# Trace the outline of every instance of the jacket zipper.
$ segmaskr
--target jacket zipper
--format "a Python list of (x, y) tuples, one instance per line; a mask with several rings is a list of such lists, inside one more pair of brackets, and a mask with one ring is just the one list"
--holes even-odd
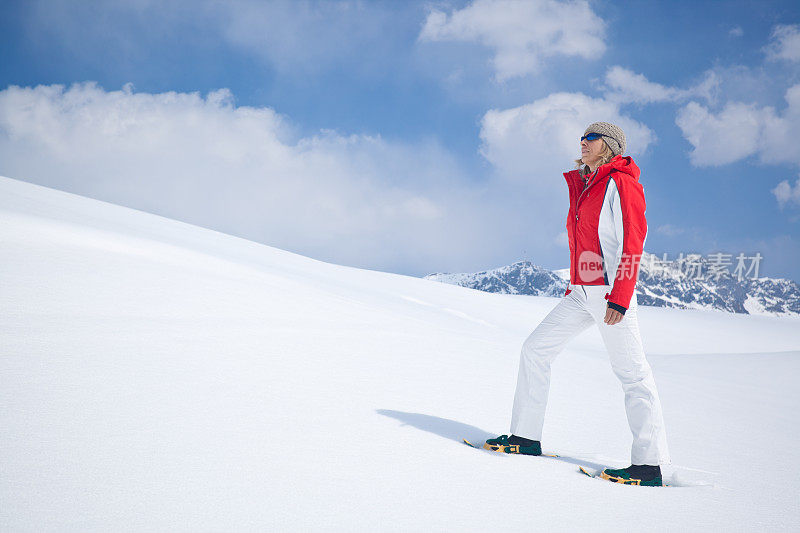
[[(577, 255), (577, 221), (579, 220), (578, 209), (581, 200), (583, 196), (594, 183), (595, 182), (594, 178), (595, 178), (597, 174), (597, 170), (595, 170), (590, 179), (590, 182), (587, 183), (583, 190), (580, 194), (576, 202), (575, 209), (575, 220), (573, 228), (573, 249)], [(577, 271), (575, 268), (575, 277), (577, 280)]]

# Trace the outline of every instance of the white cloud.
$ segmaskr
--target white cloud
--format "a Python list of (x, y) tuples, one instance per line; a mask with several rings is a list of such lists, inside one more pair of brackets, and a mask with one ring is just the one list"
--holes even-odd
[(684, 136), (695, 147), (689, 156), (694, 166), (714, 166), (726, 164), (748, 157), (756, 152), (762, 126), (760, 111), (756, 106), (739, 103), (730, 103), (719, 113), (715, 115), (706, 108), (695, 102), (691, 102), (679, 111), (676, 121)]
[(664, 224), (657, 227), (656, 230), (657, 232), (667, 236), (672, 237), (682, 234), (686, 232), (685, 228), (679, 227), (672, 224)]
[(785, 97), (787, 106), (783, 113), (777, 112), (773, 107), (735, 102), (729, 102), (717, 113), (695, 102), (690, 102), (679, 111), (676, 121), (684, 136), (694, 146), (689, 158), (695, 166), (717, 166), (731, 163), (756, 154), (763, 163), (788, 163), (800, 165), (800, 152), (791, 132), (800, 119), (800, 84), (788, 88)]
[(494, 56), (492, 61), (497, 80), (502, 81), (536, 72), (544, 59), (556, 56), (579, 57), (586, 59), (598, 59), (605, 51), (605, 23), (591, 8), (586, 1), (561, 2), (553, 0), (533, 0), (522, 2), (515, 0), (476, 0), (465, 8), (448, 13), (433, 9), (429, 14), (419, 36), (420, 41), (446, 41), (477, 42), (494, 50)]
[[(597, 121), (608, 121), (619, 125), (625, 131), (630, 154), (642, 154), (655, 139), (654, 133), (646, 126), (621, 113), (616, 103), (590, 97), (580, 93), (555, 93), (526, 105), (502, 110), (489, 110), (481, 120), (481, 153), (492, 166), (494, 179), (489, 185), (492, 197), (499, 199), (494, 203), (508, 207), (506, 213), (499, 213), (506, 221), (503, 237), (520, 231), (519, 242), (526, 242), (538, 252), (547, 253), (553, 267), (561, 268), (568, 258), (562, 254), (566, 244), (563, 232), (565, 215), (569, 206), (567, 185), (562, 174), (575, 168), (575, 159), (580, 156), (579, 139), (588, 124)], [(508, 218), (515, 212), (528, 213), (524, 218)], [(534, 261), (544, 264), (538, 256)]]
[(667, 87), (658, 83), (650, 82), (643, 74), (637, 74), (630, 70), (619, 66), (613, 66), (606, 73), (605, 82), (615, 96), (622, 101), (645, 103), (676, 100), (680, 97), (681, 91), (673, 87)]
[(655, 135), (648, 127), (621, 113), (618, 103), (602, 99), (592, 98), (581, 93), (555, 93), (526, 105), (504, 110), (489, 110), (482, 119), (480, 136), (482, 141), (481, 153), (495, 168), (500, 176), (510, 179), (530, 182), (542, 187), (547, 187), (555, 181), (561, 187), (560, 172), (574, 167), (574, 161), (579, 155), (579, 139), (588, 124), (597, 121), (606, 121), (619, 125), (627, 135), (628, 154), (641, 155), (655, 139)]
[(781, 71), (767, 69), (762, 65), (754, 65), (750, 66), (735, 64), (731, 65), (716, 65), (705, 73), (706, 79), (713, 79), (713, 86), (709, 93), (710, 99), (700, 94), (690, 96), (704, 99), (714, 103), (718, 100), (725, 102), (730, 101), (753, 102), (768, 102), (774, 99), (774, 93), (775, 87), (785, 84), (786, 77), (780, 75)]
[(771, 191), (775, 196), (780, 207), (783, 208), (788, 204), (794, 204), (800, 207), (800, 177), (796, 181), (793, 187), (788, 180), (784, 180), (781, 182), (773, 189)]
[[(308, 136), (301, 135), (290, 119), (267, 107), (236, 106), (233, 95), (225, 89), (206, 94), (173, 92), (157, 94), (137, 93), (129, 86), (119, 91), (107, 91), (91, 83), (70, 86), (11, 87), (0, 92), (0, 174), (166, 216), (335, 263), (420, 275), (434, 271), (477, 270), (518, 260), (525, 249), (537, 249), (534, 261), (544, 266), (559, 267), (567, 260), (562, 243), (553, 242), (553, 236), (562, 230), (568, 198), (561, 172), (570, 168), (577, 153), (577, 138), (589, 122), (602, 119), (618, 122), (628, 133), (632, 151), (644, 149), (653, 137), (649, 129), (619, 114), (615, 104), (580, 95), (554, 95), (522, 108), (486, 113), (482, 131), (485, 153), (495, 166), (492, 179), (463, 178), (468, 173), (434, 139), (408, 143), (386, 141), (383, 137), (324, 131)], [(532, 147), (517, 141), (518, 133), (538, 143)], [(540, 119), (554, 128), (550, 131), (528, 121)], [(516, 179), (525, 172), (532, 178), (527, 184)], [(506, 121), (506, 133), (497, 129)]]
[(729, 36), (734, 37), (741, 37), (744, 35), (744, 31), (742, 27), (738, 25), (736, 26), (735, 26), (729, 30)]
[(433, 265), (444, 268), (479, 263), (510, 244), (495, 239), (503, 224), (503, 205), (487, 204), (486, 198), (460, 181), (464, 170), (434, 140), (408, 144), (385, 141), (381, 136), (347, 135), (327, 130), (302, 138), (287, 118), (266, 107), (237, 107), (229, 90), (214, 91), (204, 97), (196, 93), (133, 93), (129, 87), (121, 91), (106, 91), (92, 83), (64, 86), (12, 87), (0, 92), (0, 174), (124, 205), (208, 227), (322, 259), (350, 265), (423, 274)]
[[(679, 110), (675, 121), (691, 145), (690, 160), (694, 166), (718, 166), (733, 163), (755, 155), (762, 164), (788, 164), (800, 166), (800, 153), (793, 132), (800, 118), (800, 84), (791, 85), (785, 93), (786, 107), (782, 110), (752, 102), (771, 100), (770, 89), (787, 78), (785, 69), (776, 70), (776, 65), (765, 64), (755, 68), (738, 65), (725, 68), (719, 66), (713, 70), (717, 80), (715, 91), (727, 95), (728, 102), (719, 110), (692, 101)], [(768, 61), (800, 61), (800, 25), (778, 25), (773, 28), (769, 44), (764, 48)], [(771, 190), (781, 208), (790, 203), (797, 203), (800, 192), (800, 182), (793, 188), (787, 179)]]
[(763, 117), (764, 125), (761, 146), (760, 158), (764, 162), (778, 163), (782, 162), (800, 165), (800, 147), (797, 142), (796, 135), (797, 126), (800, 121), (800, 84), (796, 84), (788, 89), (785, 94), (787, 106), (782, 114), (769, 107), (765, 107)]
[(767, 59), (775, 61), (779, 60), (794, 61), (800, 61), (800, 25), (797, 24), (793, 25), (779, 25), (775, 26), (771, 35), (771, 40), (766, 49)]
[(606, 73), (605, 79), (606, 89), (606, 98), (623, 103), (630, 103), (645, 104), (657, 102), (675, 102), (685, 100), (692, 97), (700, 97), (711, 101), (719, 83), (717, 75), (712, 71), (708, 71), (698, 84), (688, 89), (680, 89), (649, 81), (645, 76), (620, 66), (612, 66)]

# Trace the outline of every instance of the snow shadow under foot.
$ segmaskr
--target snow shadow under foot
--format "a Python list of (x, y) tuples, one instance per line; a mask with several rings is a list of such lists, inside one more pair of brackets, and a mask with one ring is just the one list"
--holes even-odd
[[(412, 426), (418, 429), (432, 433), (461, 444), (464, 438), (476, 443), (482, 443), (486, 440), (497, 436), (497, 434), (491, 433), (472, 425), (440, 417), (418, 413), (414, 413), (385, 409), (376, 409), (377, 413), (397, 420), (406, 425)], [(573, 457), (560, 455), (552, 459), (592, 469), (601, 469), (605, 467), (601, 464)]]

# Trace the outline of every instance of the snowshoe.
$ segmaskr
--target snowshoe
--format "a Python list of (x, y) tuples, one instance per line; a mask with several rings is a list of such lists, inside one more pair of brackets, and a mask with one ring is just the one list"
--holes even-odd
[(498, 437), (487, 440), (483, 447), (485, 449), (502, 453), (531, 455), (538, 456), (542, 455), (542, 453), (540, 441), (536, 441), (522, 438), (514, 435), (501, 435)]
[(660, 466), (642, 465), (632, 465), (623, 469), (606, 469), (602, 471), (598, 477), (610, 481), (622, 484), (630, 485), (653, 486), (663, 486)]

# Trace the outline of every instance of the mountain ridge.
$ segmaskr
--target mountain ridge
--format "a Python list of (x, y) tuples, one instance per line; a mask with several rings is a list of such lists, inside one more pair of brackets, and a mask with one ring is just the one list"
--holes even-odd
[[(684, 309), (714, 309), (732, 313), (774, 316), (800, 316), (800, 285), (791, 280), (767, 277), (752, 278), (735, 276), (727, 270), (715, 274), (713, 262), (699, 254), (691, 254), (669, 261), (645, 251), (642, 256), (636, 290), (638, 303), (643, 305)], [(527, 260), (513, 263), (509, 265), (474, 273), (435, 273), (423, 278), (483, 291), (507, 294), (562, 297), (569, 284), (569, 269), (548, 270)], [(689, 274), (695, 272), (701, 275), (693, 276)]]

